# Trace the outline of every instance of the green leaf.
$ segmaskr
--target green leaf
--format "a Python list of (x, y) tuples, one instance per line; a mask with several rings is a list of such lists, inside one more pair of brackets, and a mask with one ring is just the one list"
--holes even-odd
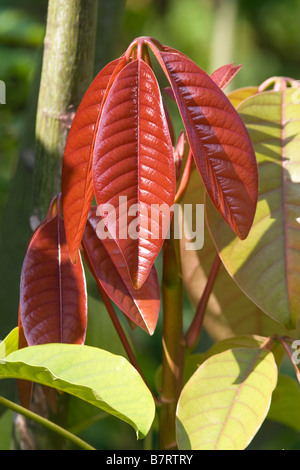
[(226, 227), (211, 203), (207, 200), (206, 211), (208, 224), (215, 243), (226, 269), (246, 295), (265, 313), (287, 328), (296, 328), (300, 313), (299, 307), (300, 299), (300, 170), (300, 107), (293, 103), (294, 89), (288, 88), (282, 91), (269, 91), (254, 95), (243, 102), (238, 109), (253, 142), (259, 167), (259, 198), (253, 226), (247, 239), (242, 242)]
[(253, 86), (251, 87), (245, 87), (234, 90), (231, 92), (227, 94), (227, 96), (230, 101), (235, 108), (237, 108), (244, 100), (258, 92), (258, 87)]
[(0, 360), (0, 378), (11, 378), (24, 379), (40, 383), (74, 395), (127, 422), (136, 430), (138, 438), (143, 438), (148, 432), (154, 419), (155, 405), (151, 393), (134, 367), (124, 358), (94, 347), (80, 345), (58, 344), (46, 344), (44, 345), (32, 346), (12, 353), (4, 359)]
[[(243, 335), (241, 336), (231, 337), (217, 342), (213, 345), (204, 353), (188, 354), (185, 359), (183, 381), (184, 385), (203, 362), (212, 356), (230, 349), (241, 348), (261, 348), (267, 342), (268, 338), (257, 335)], [(280, 342), (275, 341), (272, 345), (272, 350), (277, 366), (279, 367), (285, 354)]]
[(263, 349), (236, 348), (212, 356), (201, 365), (182, 390), (177, 409), (177, 441), (180, 450), (242, 450), (246, 448), (257, 432), (267, 414), (270, 404), (272, 393), (276, 385), (277, 377), (277, 367), (272, 353)]
[[(267, 342), (268, 338), (262, 336), (256, 335), (240, 335), (242, 336), (230, 337), (218, 342), (209, 348), (203, 356), (203, 362), (213, 355), (223, 352), (230, 349), (243, 348), (253, 348), (255, 349), (262, 348), (266, 342)], [(280, 342), (272, 342), (272, 353), (278, 366), (279, 366), (285, 354)]]
[(4, 358), (11, 353), (17, 350), (18, 348), (18, 327), (16, 327), (10, 332), (2, 342), (0, 342), (0, 359)]
[(297, 431), (300, 431), (300, 388), (299, 383), (292, 378), (281, 374), (278, 377), (278, 382), (273, 394), (271, 405), (267, 418), (288, 426)]

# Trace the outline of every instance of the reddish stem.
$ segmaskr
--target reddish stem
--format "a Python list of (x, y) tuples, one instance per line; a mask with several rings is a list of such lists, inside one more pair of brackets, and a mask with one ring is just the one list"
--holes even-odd
[(175, 203), (176, 203), (180, 200), (184, 193), (188, 184), (190, 176), (193, 163), (193, 155), (190, 149), (189, 151), (186, 163), (182, 177), (176, 194), (175, 197)]
[(198, 342), (200, 336), (207, 304), (216, 278), (217, 276), (221, 261), (217, 253), (215, 258), (203, 293), (198, 305), (195, 316), (185, 336), (186, 345), (188, 349), (194, 349)]

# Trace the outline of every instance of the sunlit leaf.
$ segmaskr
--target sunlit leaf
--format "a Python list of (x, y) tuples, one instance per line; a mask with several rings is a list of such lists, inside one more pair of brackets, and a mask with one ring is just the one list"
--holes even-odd
[(258, 92), (258, 87), (257, 87), (251, 86), (253, 87), (246, 87), (234, 90), (231, 92), (227, 94), (227, 96), (230, 101), (235, 108), (237, 108), (240, 104), (243, 101), (249, 97), (253, 95)]
[(180, 450), (242, 450), (246, 448), (256, 434), (267, 414), (270, 404), (272, 393), (276, 385), (277, 377), (277, 367), (272, 353), (263, 349), (236, 348), (214, 355), (203, 363), (183, 388), (178, 404), (177, 413), (177, 441)]
[(18, 327), (16, 327), (1, 341), (0, 342), (0, 359), (1, 359), (18, 349), (18, 340), (19, 336), (18, 331)]
[(256, 160), (251, 141), (243, 123), (228, 99), (212, 79), (207, 74), (188, 58), (180, 53), (160, 51), (160, 55), (164, 65), (164, 69), (171, 84), (184, 125), (195, 162), (205, 185), (206, 189), (216, 208), (228, 224), (239, 237), (244, 239), (250, 230), (255, 212), (257, 197), (257, 188), (258, 184)]
[(211, 77), (216, 84), (222, 89), (224, 89), (234, 77), (238, 72), (241, 68), (241, 65), (235, 66), (231, 63), (220, 67), (216, 70), (215, 70), (211, 76)]
[(136, 431), (138, 437), (142, 438), (147, 434), (154, 418), (155, 406), (151, 393), (134, 367), (124, 358), (94, 347), (80, 345), (58, 344), (47, 344), (28, 347), (13, 353), (0, 361), (0, 378), (16, 378), (34, 381), (74, 395), (115, 416), (129, 423)]

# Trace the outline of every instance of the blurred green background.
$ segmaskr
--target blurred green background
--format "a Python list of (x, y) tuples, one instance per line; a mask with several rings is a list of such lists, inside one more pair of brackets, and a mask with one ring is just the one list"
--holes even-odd
[[(300, 78), (300, 0), (186, 0), (99, 0), (99, 20), (102, 30), (97, 44), (95, 73), (110, 60), (121, 54), (135, 37), (145, 35), (154, 37), (163, 43), (182, 51), (209, 73), (227, 63), (242, 64), (242, 68), (229, 87), (234, 88), (259, 84), (271, 76), (279, 75)], [(24, 177), (31, 181), (36, 103), (47, 11), (47, 0), (0, 0), (0, 79), (6, 84), (6, 104), (0, 104), (0, 241), (2, 236), (0, 247), (0, 270), (3, 255), (3, 237), (10, 236), (6, 228), (8, 210), (12, 218), (11, 210), (14, 191), (18, 190), (15, 175), (20, 153), (26, 164), (27, 172)], [(113, 418), (106, 417), (81, 434), (92, 444), (101, 449), (132, 449), (142, 447), (143, 443), (136, 443), (134, 433), (124, 424)], [(267, 420), (248, 449), (300, 449), (300, 432)], [(18, 285), (11, 280), (10, 272), (0, 274), (0, 338), (4, 337), (17, 323)], [(147, 338), (139, 332), (135, 332), (135, 347), (141, 351), (139, 358), (149, 377), (153, 377), (160, 360), (160, 347), (158, 343), (160, 331), (159, 327), (153, 338)], [(106, 29), (106, 13), (113, 14), (112, 4), (119, 7), (118, 20), (120, 27), (113, 30)], [(28, 240), (29, 228), (28, 219), (25, 225), (18, 215), (12, 226), (19, 236), (24, 232), (24, 239)], [(25, 244), (20, 247), (20, 254), (16, 259), (10, 254), (12, 261), (11, 270), (18, 274)], [(14, 298), (14, 307), (10, 312), (4, 301), (6, 291), (11, 291)], [(204, 349), (209, 343), (209, 338), (203, 338)], [(187, 316), (191, 313), (188, 302), (186, 302)]]

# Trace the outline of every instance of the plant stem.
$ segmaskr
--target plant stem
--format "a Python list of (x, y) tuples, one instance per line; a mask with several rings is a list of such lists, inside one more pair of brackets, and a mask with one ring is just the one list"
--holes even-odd
[(184, 360), (184, 348), (182, 319), (183, 301), (183, 292), (179, 249), (178, 240), (174, 240), (174, 219), (171, 224), (170, 233), (170, 238), (165, 240), (163, 248), (163, 272), (162, 285), (163, 307), (163, 326), (162, 343), (163, 347), (162, 370), (161, 399), (161, 406), (159, 420), (159, 442), (160, 448), (164, 450), (171, 449), (176, 447), (176, 408), (178, 399), (181, 391)]
[(34, 203), (36, 214), (39, 218), (43, 219), (50, 201), (54, 195), (60, 192), (61, 188), (60, 180), (62, 159), (68, 132), (74, 114), (80, 102), (94, 75), (94, 63), (98, 0), (93, 0), (50, 0), (48, 8), (46, 32), (44, 43), (44, 53), (36, 123), (36, 154), (33, 193)]
[(38, 423), (66, 439), (67, 439), (82, 449), (87, 450), (94, 450), (96, 449), (75, 435), (54, 423), (27, 409), (1, 396), (0, 397), (0, 405), (10, 409), (15, 412), (21, 414), (27, 418), (32, 420)]
[(189, 181), (192, 168), (193, 164), (193, 155), (190, 149), (188, 155), (188, 156), (184, 170), (177, 192), (175, 196), (175, 203), (178, 203), (182, 197), (187, 187)]
[(197, 345), (200, 336), (207, 304), (216, 278), (217, 276), (221, 261), (217, 253), (212, 266), (211, 271), (210, 271), (204, 291), (200, 300), (193, 320), (185, 336), (185, 340), (187, 348), (191, 350)]

